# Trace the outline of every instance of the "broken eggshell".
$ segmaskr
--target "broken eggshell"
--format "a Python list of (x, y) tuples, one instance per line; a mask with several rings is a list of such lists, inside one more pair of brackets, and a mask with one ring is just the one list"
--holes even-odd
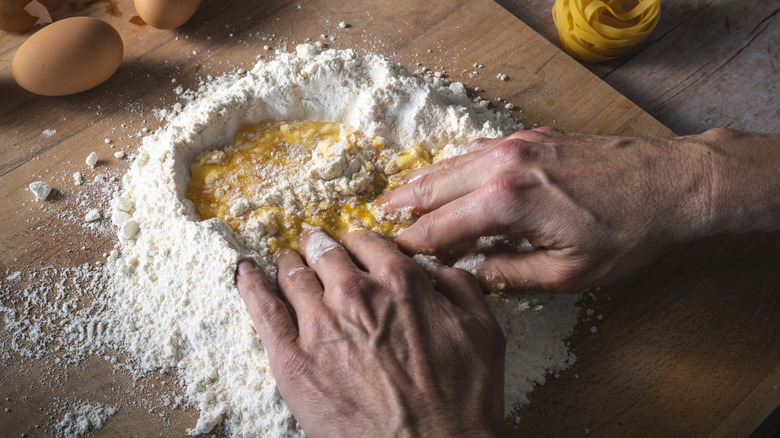
[(32, 15), (24, 9), (26, 5), (31, 0), (0, 0), (0, 29), (10, 32), (25, 32), (33, 27), (39, 19)]

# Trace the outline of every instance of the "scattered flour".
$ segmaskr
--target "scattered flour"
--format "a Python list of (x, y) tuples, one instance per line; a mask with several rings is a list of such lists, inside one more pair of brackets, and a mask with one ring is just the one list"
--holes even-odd
[(83, 403), (73, 407), (71, 411), (65, 414), (57, 426), (58, 432), (57, 436), (64, 438), (79, 438), (93, 431), (102, 429), (108, 419), (118, 411), (117, 407), (104, 406), (97, 404)]
[(35, 181), (29, 185), (29, 190), (35, 195), (37, 200), (46, 200), (49, 196), (52, 190), (49, 184), (45, 182), (41, 181)]
[(94, 169), (98, 161), (98, 157), (96, 153), (95, 152), (91, 152), (87, 157), (85, 161), (87, 165)]
[(93, 222), (101, 219), (101, 213), (99, 209), (95, 208), (93, 208), (88, 211), (85, 215), (84, 220), (87, 222)]

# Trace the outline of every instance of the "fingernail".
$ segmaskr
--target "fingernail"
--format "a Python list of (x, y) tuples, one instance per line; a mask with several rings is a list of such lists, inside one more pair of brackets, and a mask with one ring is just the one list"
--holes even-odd
[(240, 261), (237, 267), (237, 276), (241, 276), (252, 270), (256, 269), (257, 268), (256, 264), (252, 261), (248, 259), (247, 259)]

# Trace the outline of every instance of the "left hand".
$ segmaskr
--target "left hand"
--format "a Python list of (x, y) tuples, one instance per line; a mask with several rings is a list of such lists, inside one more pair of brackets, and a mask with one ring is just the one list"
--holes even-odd
[(262, 272), (246, 260), (238, 265), (237, 285), (265, 348), (280, 392), (303, 430), (310, 436), (396, 436), (400, 435), (461, 436), (493, 436), (501, 434), (504, 413), (503, 386), (505, 344), (502, 333), (473, 277), (459, 269), (440, 267), (436, 273), (437, 289), (417, 265), (386, 239), (373, 232), (355, 232), (343, 236), (345, 248), (333, 241), (321, 229), (303, 233), (301, 245), (306, 262), (294, 251), (283, 251), (277, 259), (279, 285), (282, 295), (297, 315), (297, 327), (283, 300), (274, 294)]

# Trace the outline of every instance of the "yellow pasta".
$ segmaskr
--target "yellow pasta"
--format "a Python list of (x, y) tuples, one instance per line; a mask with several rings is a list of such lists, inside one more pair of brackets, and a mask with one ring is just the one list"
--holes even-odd
[(569, 54), (586, 62), (596, 63), (615, 59), (646, 38), (656, 26), (660, 17), (660, 0), (556, 0), (552, 11), (553, 19), (557, 27), (561, 46)]

